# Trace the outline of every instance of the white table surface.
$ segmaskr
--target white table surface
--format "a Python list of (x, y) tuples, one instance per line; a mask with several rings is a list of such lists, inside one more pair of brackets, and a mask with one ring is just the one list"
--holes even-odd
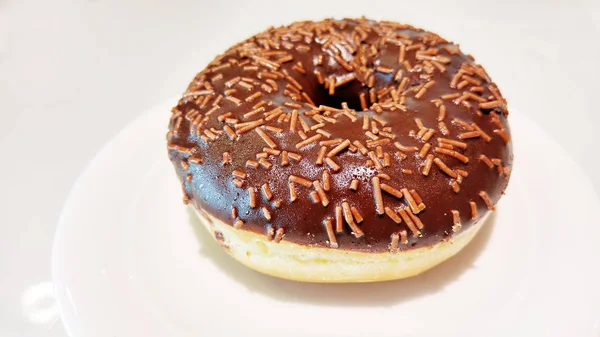
[[(460, 43), (463, 49), (475, 55), (499, 85), (511, 106), (530, 117), (557, 139), (589, 176), (596, 190), (600, 192), (599, 149), (596, 137), (600, 123), (600, 84), (600, 0), (466, 1), (350, 1), (305, 0), (291, 3), (285, 1), (185, 0), (164, 1), (152, 0), (0, 0), (0, 156), (0, 242), (0, 266), (8, 266), (8, 270), (0, 270), (0, 336), (66, 336), (64, 327), (43, 310), (51, 307), (51, 300), (37, 303), (37, 313), (32, 311), (26, 289), (44, 292), (50, 280), (50, 255), (53, 235), (62, 205), (75, 179), (101, 146), (128, 122), (149, 108), (180, 93), (192, 77), (216, 54), (230, 45), (267, 27), (299, 19), (364, 15), (406, 22), (431, 30)], [(562, 174), (560, 163), (550, 169)]]

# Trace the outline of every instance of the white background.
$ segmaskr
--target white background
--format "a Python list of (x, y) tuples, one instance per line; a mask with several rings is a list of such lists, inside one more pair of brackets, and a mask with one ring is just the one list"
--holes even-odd
[[(458, 1), (325, 1), (221, 1), (95, 0), (50, 1), (0, 0), (0, 267), (0, 336), (65, 336), (64, 328), (50, 319), (36, 319), (22, 305), (24, 289), (49, 280), (52, 237), (62, 204), (77, 176), (102, 145), (128, 122), (149, 108), (182, 92), (191, 78), (216, 54), (230, 45), (267, 27), (295, 20), (364, 15), (376, 19), (389, 19), (413, 24), (439, 33), (445, 38), (459, 42), (464, 50), (475, 55), (498, 84), (512, 107), (529, 116), (560, 142), (590, 177), (596, 190), (600, 191), (598, 131), (600, 124), (600, 41), (600, 1), (488, 1), (476, 0)], [(567, 176), (558, 161), (553, 167), (539, 167)], [(49, 300), (42, 307), (52, 306)]]

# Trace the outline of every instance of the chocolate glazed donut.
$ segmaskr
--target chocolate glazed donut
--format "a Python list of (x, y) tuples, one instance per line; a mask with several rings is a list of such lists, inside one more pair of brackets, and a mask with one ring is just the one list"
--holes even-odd
[(505, 100), (484, 69), (455, 45), (432, 33), (403, 24), (357, 19), (297, 22), (285, 27), (271, 28), (234, 46), (218, 57), (196, 76), (172, 112), (167, 137), (169, 155), (182, 182), (185, 203), (191, 202), (196, 209), (237, 229), (262, 235), (272, 242), (286, 241), (303, 246), (374, 253), (395, 253), (434, 245), (468, 229), (494, 208), (509, 180), (512, 155)]

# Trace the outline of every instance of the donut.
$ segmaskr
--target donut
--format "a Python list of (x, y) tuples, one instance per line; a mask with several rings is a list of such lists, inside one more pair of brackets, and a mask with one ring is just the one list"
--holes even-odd
[(306, 21), (269, 29), (231, 47), (197, 74), (171, 112), (167, 136), (167, 152), (182, 185), (184, 203), (191, 206), (217, 242), (237, 261), (262, 273), (286, 279), (310, 282), (366, 282), (398, 279), (416, 275), (453, 256), (472, 240), (507, 188), (513, 159), (506, 100), (483, 68), (456, 45), (431, 32), (400, 23), (362, 19)]

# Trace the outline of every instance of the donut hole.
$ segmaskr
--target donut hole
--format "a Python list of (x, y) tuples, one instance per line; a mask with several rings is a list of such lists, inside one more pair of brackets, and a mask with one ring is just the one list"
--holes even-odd
[(336, 88), (334, 94), (330, 95), (328, 89), (323, 85), (319, 85), (315, 86), (315, 89), (311, 98), (317, 106), (322, 105), (337, 108), (342, 108), (342, 103), (347, 103), (349, 108), (358, 111), (362, 111), (360, 100), (360, 93), (363, 91), (368, 98), (368, 91), (364, 89), (363, 85), (359, 81), (354, 81)]

